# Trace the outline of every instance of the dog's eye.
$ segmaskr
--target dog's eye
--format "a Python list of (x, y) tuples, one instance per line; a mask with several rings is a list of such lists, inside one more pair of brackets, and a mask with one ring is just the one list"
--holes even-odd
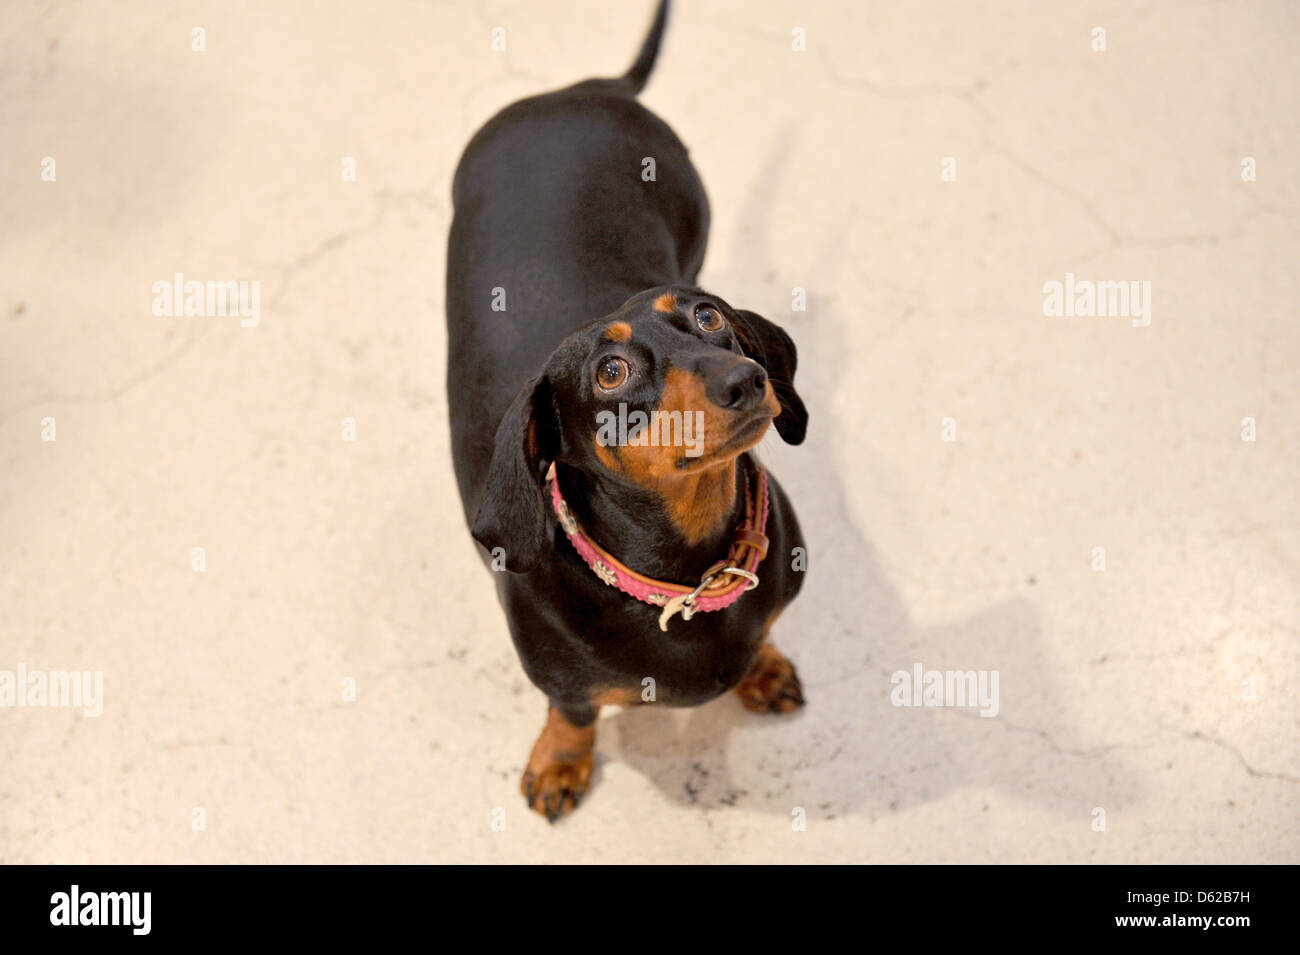
[(695, 319), (699, 327), (706, 332), (715, 332), (721, 330), (724, 325), (724, 318), (718, 309), (710, 305), (699, 305), (695, 311)]
[(607, 357), (598, 365), (596, 379), (600, 388), (607, 391), (618, 388), (627, 380), (630, 369), (626, 360), (618, 357)]

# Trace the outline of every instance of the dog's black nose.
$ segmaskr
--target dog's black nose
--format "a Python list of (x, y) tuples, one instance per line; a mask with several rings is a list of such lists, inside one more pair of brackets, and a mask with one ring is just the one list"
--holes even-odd
[(747, 359), (737, 359), (725, 368), (713, 372), (708, 378), (707, 392), (710, 400), (720, 407), (737, 412), (747, 411), (757, 407), (765, 398), (768, 377), (764, 369), (755, 362)]

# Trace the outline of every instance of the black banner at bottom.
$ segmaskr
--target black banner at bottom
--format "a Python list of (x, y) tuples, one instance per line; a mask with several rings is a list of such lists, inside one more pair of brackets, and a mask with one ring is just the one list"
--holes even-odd
[(886, 867), (837, 872), (724, 870), (686, 867), (610, 872), (562, 871), (563, 867), (457, 871), (452, 878), (433, 867), (8, 866), (0, 869), (0, 926), (7, 944), (20, 939), (148, 944), (148, 940), (222, 942), (291, 940), (295, 943), (400, 940), (411, 932), (459, 923), (457, 933), (481, 926), (523, 930), (582, 922), (585, 930), (657, 937), (679, 920), (685, 929), (703, 922), (732, 935), (757, 912), (811, 940), (839, 924), (858, 937), (892, 925), (921, 927), (925, 939), (1007, 940), (1130, 935), (1143, 941), (1205, 939), (1232, 945), (1263, 929), (1271, 937), (1291, 921), (1282, 911), (1292, 894), (1293, 871), (1285, 867)]

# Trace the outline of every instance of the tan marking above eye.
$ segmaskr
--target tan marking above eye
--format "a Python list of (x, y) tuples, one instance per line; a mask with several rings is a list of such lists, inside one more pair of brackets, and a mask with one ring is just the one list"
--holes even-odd
[(616, 342), (625, 342), (631, 339), (632, 335), (632, 329), (629, 323), (620, 321), (611, 324), (605, 328), (603, 336), (607, 341)]
[(667, 313), (672, 313), (676, 312), (678, 307), (674, 293), (664, 293), (656, 299), (653, 304), (656, 311)]

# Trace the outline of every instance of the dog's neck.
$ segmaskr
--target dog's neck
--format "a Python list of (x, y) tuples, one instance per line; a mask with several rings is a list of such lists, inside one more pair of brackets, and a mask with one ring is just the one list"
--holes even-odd
[(561, 491), (573, 515), (586, 535), (628, 568), (655, 579), (690, 585), (698, 583), (701, 574), (726, 556), (745, 509), (745, 483), (751, 468), (744, 455), (727, 463), (660, 482), (651, 487), (557, 464), (556, 471)]

